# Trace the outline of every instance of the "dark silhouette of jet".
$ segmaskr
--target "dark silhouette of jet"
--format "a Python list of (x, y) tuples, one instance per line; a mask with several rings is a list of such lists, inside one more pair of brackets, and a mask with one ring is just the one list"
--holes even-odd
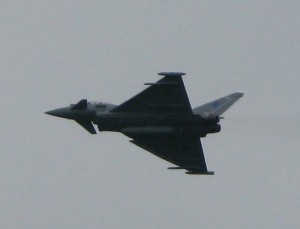
[(206, 174), (211, 175), (215, 173), (207, 170), (206, 164), (200, 139), (208, 134), (220, 132), (221, 128), (220, 123), (220, 115), (244, 95), (241, 93), (234, 93), (198, 107), (192, 109), (183, 83), (182, 77), (186, 73), (174, 72), (165, 72), (157, 74), (164, 77), (155, 83), (145, 83), (150, 86), (127, 101), (118, 106), (111, 104), (99, 102), (89, 102), (85, 99), (80, 100), (77, 104), (71, 104), (70, 106), (49, 111), (45, 113), (50, 115), (73, 120), (75, 121), (92, 134), (97, 134), (93, 124), (98, 126), (99, 131), (107, 131), (120, 132), (132, 139), (130, 142), (154, 154), (155, 155), (176, 165), (176, 167), (171, 167), (168, 169), (185, 169), (187, 174)]

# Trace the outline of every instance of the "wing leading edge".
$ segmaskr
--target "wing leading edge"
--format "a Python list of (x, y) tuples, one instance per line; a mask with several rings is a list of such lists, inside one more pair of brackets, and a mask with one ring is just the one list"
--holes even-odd
[(122, 104), (112, 110), (111, 112), (130, 113), (143, 113), (166, 114), (170, 113), (175, 114), (192, 114), (192, 110), (184, 85), (182, 78), (183, 73), (159, 73), (159, 75), (164, 75), (164, 77), (160, 80), (155, 83), (148, 83), (144, 84), (150, 86), (143, 91), (138, 94)]

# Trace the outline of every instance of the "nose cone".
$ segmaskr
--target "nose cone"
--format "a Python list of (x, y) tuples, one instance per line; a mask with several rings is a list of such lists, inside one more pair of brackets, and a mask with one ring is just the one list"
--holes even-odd
[(68, 108), (58, 108), (60, 109), (56, 109), (45, 112), (45, 114), (51, 115), (52, 116), (64, 118), (70, 119), (73, 117), (70, 117), (70, 113)]

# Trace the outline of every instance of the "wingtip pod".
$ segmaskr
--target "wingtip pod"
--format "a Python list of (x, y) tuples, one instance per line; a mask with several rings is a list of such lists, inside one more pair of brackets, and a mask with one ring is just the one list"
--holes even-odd
[(158, 75), (165, 76), (182, 76), (187, 74), (183, 72), (161, 72), (159, 73), (158, 74)]
[(214, 175), (214, 172), (212, 171), (201, 172), (195, 171), (188, 171), (184, 173), (187, 173), (185, 174), (192, 175)]
[[(189, 170), (185, 172), (186, 174), (193, 175), (214, 175), (214, 171), (197, 171)], [(169, 170), (174, 170), (189, 169), (187, 168), (186, 168), (178, 166), (179, 167), (168, 167)]]

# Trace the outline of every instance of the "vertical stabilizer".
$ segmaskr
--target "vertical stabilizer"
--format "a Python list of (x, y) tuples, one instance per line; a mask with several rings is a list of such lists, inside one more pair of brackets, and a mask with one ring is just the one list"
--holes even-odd
[(237, 92), (213, 101), (193, 109), (193, 113), (196, 114), (203, 116), (215, 115), (219, 115), (218, 116), (222, 114), (230, 107), (239, 99), (243, 96), (243, 93), (241, 93)]

